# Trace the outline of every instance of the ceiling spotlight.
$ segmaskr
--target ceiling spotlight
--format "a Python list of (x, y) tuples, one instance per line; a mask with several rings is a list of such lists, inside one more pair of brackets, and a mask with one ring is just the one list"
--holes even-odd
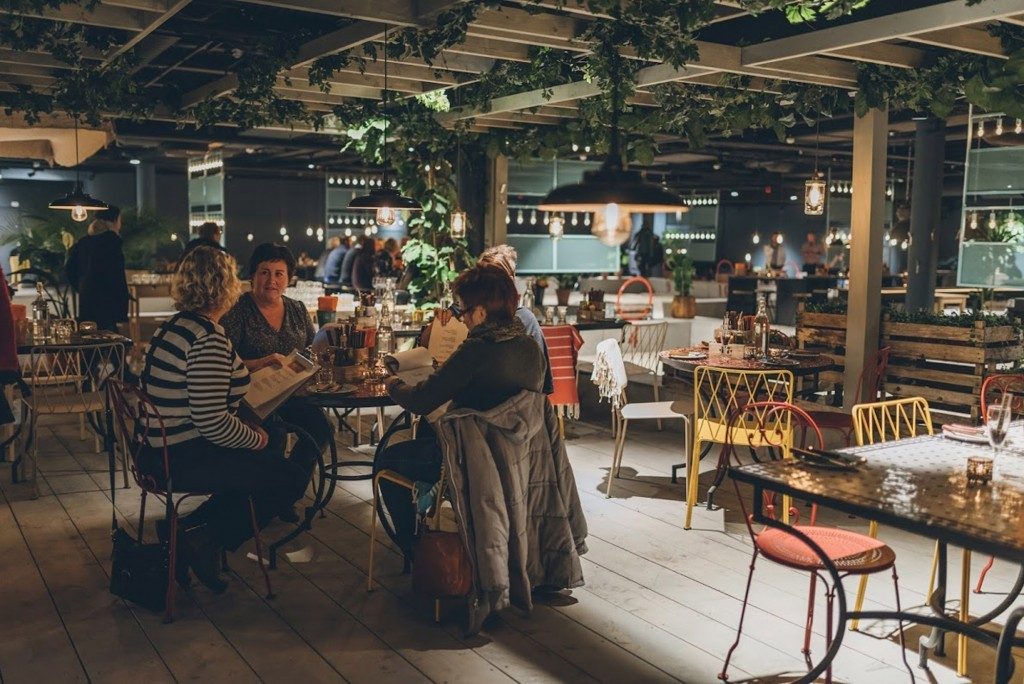
[(734, 190), (730, 192), (730, 196), (734, 198), (738, 197), (739, 196), (739, 192)]
[(982, 138), (985, 134), (985, 125), (984, 120), (978, 121), (977, 132), (977, 136)]
[(793, 144), (797, 141), (796, 140), (793, 136), (787, 136), (784, 141), (788, 144)]
[(307, 227), (306, 231), (306, 235), (308, 236), (312, 236), (314, 233), (312, 227)]
[(995, 135), (1000, 136), (1004, 133), (1002, 118), (1001, 117), (997, 120), (995, 130)]
[(288, 235), (284, 235), (282, 238), (283, 241), (287, 243), (290, 239), (290, 236)]
[(335, 184), (335, 179), (333, 176), (329, 176), (331, 177), (328, 177), (328, 183), (332, 185)]
[(310, 163), (306, 165), (309, 170), (315, 169), (315, 164), (311, 163)]
[(128, 161), (132, 165), (139, 165), (141, 164), (141, 160), (136, 158), (133, 158)]
[(797, 195), (791, 195), (789, 198), (790, 201), (795, 201), (798, 199)]
[(246, 147), (245, 150), (246, 154), (254, 154), (256, 150), (252, 147)]
[(248, 242), (252, 242), (254, 240), (254, 236), (253, 233), (248, 233), (246, 237), (246, 238)]

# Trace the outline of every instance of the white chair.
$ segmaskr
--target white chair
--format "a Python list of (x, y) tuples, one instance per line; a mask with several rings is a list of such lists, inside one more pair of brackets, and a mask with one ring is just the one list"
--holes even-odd
[[(628, 403), (625, 386), (617, 403), (613, 403), (613, 432), (616, 436), (612, 465), (609, 474), (605, 497), (610, 497), (613, 479), (618, 477), (628, 428), (630, 421), (647, 420), (657, 420), (660, 428), (661, 420), (682, 420), (684, 431), (684, 453), (689, 453), (691, 437), (691, 424), (689, 416), (679, 413), (672, 408), (675, 402), (667, 401)], [(612, 371), (626, 376), (628, 381), (627, 367), (619, 355), (611, 354), (596, 363), (609, 363), (618, 365)]]
[[(655, 402), (660, 401), (660, 390), (663, 374), (659, 353), (663, 350), (668, 326), (666, 321), (638, 321), (629, 323), (623, 328), (621, 352), (628, 381), (651, 386)], [(662, 419), (657, 419), (657, 429), (662, 430)]]

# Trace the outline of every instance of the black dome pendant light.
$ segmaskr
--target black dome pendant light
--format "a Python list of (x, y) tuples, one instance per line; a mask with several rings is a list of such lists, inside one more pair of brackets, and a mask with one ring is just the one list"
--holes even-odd
[(106, 203), (92, 197), (84, 191), (83, 185), (80, 179), (79, 154), (78, 119), (76, 115), (74, 122), (75, 126), (76, 175), (75, 184), (71, 192), (49, 203), (48, 208), (52, 210), (67, 210), (71, 212), (71, 218), (77, 222), (84, 222), (88, 217), (88, 211), (103, 211), (109, 208)]
[(385, 226), (392, 225), (397, 221), (397, 211), (421, 211), (422, 207), (419, 202), (402, 194), (391, 186), (388, 177), (388, 143), (387, 139), (388, 129), (388, 30), (385, 26), (384, 37), (384, 77), (383, 102), (384, 127), (382, 135), (382, 181), (379, 187), (372, 190), (366, 195), (353, 198), (348, 205), (348, 209), (376, 211), (375, 221), (378, 225)]

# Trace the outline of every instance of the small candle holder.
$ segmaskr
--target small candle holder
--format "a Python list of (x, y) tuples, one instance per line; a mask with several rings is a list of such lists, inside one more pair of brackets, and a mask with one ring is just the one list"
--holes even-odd
[(567, 316), (568, 306), (558, 306), (557, 309), (558, 322), (565, 325)]
[(546, 306), (544, 314), (544, 325), (549, 326), (554, 325), (555, 307), (553, 306)]
[(967, 482), (971, 485), (983, 485), (987, 484), (992, 480), (993, 472), (993, 458), (982, 456), (970, 456), (967, 461)]

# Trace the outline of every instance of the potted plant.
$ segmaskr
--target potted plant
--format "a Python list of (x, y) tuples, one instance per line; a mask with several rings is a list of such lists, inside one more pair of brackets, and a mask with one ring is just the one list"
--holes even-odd
[(539, 276), (534, 282), (534, 289), (535, 307), (543, 307), (543, 300), (545, 291), (548, 286), (548, 280), (546, 276)]
[(578, 276), (574, 274), (563, 274), (557, 276), (557, 280), (558, 286), (556, 290), (557, 305), (562, 306), (568, 306), (571, 293), (577, 284)]
[(691, 290), (694, 273), (694, 267), (692, 259), (687, 254), (681, 254), (672, 260), (672, 274), (677, 293), (673, 298), (671, 309), (672, 316), (678, 318), (694, 318), (696, 314), (696, 299), (691, 294)]

